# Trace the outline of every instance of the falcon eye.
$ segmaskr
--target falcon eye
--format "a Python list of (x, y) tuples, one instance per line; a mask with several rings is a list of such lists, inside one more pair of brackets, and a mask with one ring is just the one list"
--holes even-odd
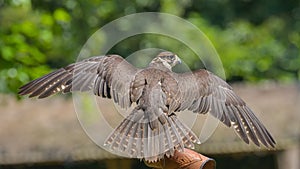
[(175, 58), (174, 55), (169, 55), (168, 54), (167, 59), (172, 60), (176, 59)]

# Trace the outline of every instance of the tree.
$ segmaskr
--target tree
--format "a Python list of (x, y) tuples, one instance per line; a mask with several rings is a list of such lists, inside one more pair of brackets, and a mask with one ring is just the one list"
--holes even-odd
[[(257, 1), (218, 1), (200, 0), (182, 1), (175, 3), (169, 0), (157, 1), (120, 1), (116, 0), (110, 1), (93, 0), (89, 1), (80, 0), (52, 1), (27, 0), (13, 1), (5, 0), (0, 2), (0, 76), (0, 92), (15, 93), (18, 87), (28, 81), (38, 77), (54, 69), (75, 61), (80, 49), (91, 34), (107, 23), (122, 16), (138, 12), (148, 11), (172, 13), (188, 20), (194, 24), (206, 34), (213, 43), (222, 59), (228, 81), (250, 81), (255, 82), (264, 80), (287, 81), (300, 80), (300, 35), (299, 31), (300, 2), (295, 0), (291, 1), (276, 0), (271, 2), (261, 0)], [(160, 46), (175, 51), (182, 48), (183, 58), (192, 69), (198, 68), (203, 65), (197, 61), (188, 47), (173, 39), (167, 37), (151, 35), (139, 35), (118, 43), (110, 52), (126, 56), (141, 48), (154, 47)]]

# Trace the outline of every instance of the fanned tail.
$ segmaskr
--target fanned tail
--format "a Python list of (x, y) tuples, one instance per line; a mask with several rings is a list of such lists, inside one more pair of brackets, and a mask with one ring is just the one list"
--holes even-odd
[[(161, 112), (156, 113), (156, 117), (150, 123), (148, 118), (146, 118), (145, 113), (142, 109), (135, 108), (121, 123), (112, 133), (105, 142), (105, 145), (109, 147), (113, 152), (118, 152), (126, 155), (129, 157), (135, 158), (144, 159), (149, 162), (157, 161), (165, 156), (169, 157), (174, 155), (175, 150), (179, 151), (183, 151), (185, 147), (193, 149), (195, 143), (199, 144), (200, 142), (195, 134), (184, 124), (179, 121), (175, 114), (169, 115), (166, 114), (161, 111)], [(156, 124), (154, 128), (150, 124)]]

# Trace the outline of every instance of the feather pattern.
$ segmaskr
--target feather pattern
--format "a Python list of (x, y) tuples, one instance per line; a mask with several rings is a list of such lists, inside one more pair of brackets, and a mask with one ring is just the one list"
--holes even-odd
[(67, 93), (73, 91), (87, 91), (92, 90), (94, 94), (102, 97), (107, 97), (109, 98), (113, 96), (115, 102), (119, 104), (122, 108), (126, 108), (130, 107), (131, 103), (130, 94), (131, 83), (135, 75), (139, 70), (130, 64), (120, 56), (116, 55), (110, 55), (106, 56), (98, 56), (87, 59), (81, 61), (67, 66), (35, 80), (21, 87), (19, 93), (21, 95), (29, 95), (29, 97), (33, 97), (44, 98), (59, 92)]
[(209, 112), (215, 117), (229, 127), (233, 126), (237, 134), (241, 137), (244, 142), (249, 143), (249, 139), (259, 147), (261, 143), (267, 147), (275, 147), (275, 141), (265, 127), (257, 118), (251, 110), (241, 98), (235, 94), (230, 86), (224, 81), (210, 72), (206, 70), (200, 70), (189, 73), (176, 74), (172, 75), (177, 79), (179, 89), (176, 95), (180, 100), (181, 105), (176, 108), (176, 111), (182, 111), (186, 109), (193, 111), (195, 113), (205, 114)]

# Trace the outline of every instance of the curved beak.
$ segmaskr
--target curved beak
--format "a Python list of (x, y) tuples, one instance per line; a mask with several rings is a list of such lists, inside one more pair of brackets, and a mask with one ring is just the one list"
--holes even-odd
[(181, 64), (182, 62), (180, 58), (176, 55), (175, 54), (176, 58), (176, 64)]

